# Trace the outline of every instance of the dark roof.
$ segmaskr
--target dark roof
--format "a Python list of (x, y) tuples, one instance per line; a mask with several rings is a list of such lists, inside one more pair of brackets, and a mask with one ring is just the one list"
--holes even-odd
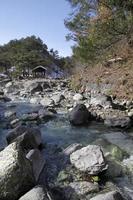
[(42, 66), (38, 66), (33, 69), (31, 70), (33, 71), (40, 68), (46, 70), (48, 69)]

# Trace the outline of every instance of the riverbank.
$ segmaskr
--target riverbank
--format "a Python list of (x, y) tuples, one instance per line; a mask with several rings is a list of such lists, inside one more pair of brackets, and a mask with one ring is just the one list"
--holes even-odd
[[(46, 80), (25, 80), (17, 82), (10, 82), (1, 87), (1, 101), (0, 105), (1, 111), (1, 128), (1, 139), (4, 150), (0, 151), (1, 163), (1, 172), (0, 177), (3, 177), (0, 182), (0, 186), (1, 198), (9, 199), (8, 193), (10, 194), (10, 199), (28, 199), (29, 197), (35, 199), (36, 193), (39, 199), (42, 197), (47, 200), (60, 200), (64, 199), (68, 200), (103, 199), (132, 199), (133, 193), (132, 182), (133, 184), (133, 166), (132, 157), (133, 153), (132, 132), (132, 115), (130, 114), (132, 110), (132, 102), (121, 103), (114, 100), (107, 96), (95, 91), (91, 91), (87, 93), (76, 93), (70, 89), (68, 80)], [(82, 110), (77, 110), (75, 115), (75, 107), (77, 104), (82, 105), (84, 104), (89, 113), (90, 118), (85, 119), (87, 124), (80, 126), (74, 126), (70, 124), (70, 114), (73, 113), (74, 120), (81, 122), (83, 118), (83, 112), (79, 114)], [(11, 189), (17, 185), (15, 194)], [(19, 177), (21, 173), (23, 178)], [(6, 139), (8, 143), (7, 147)], [(29, 184), (27, 185), (26, 180)]]

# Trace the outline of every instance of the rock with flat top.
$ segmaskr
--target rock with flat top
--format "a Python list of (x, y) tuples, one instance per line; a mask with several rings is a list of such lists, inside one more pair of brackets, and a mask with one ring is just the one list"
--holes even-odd
[(70, 160), (73, 165), (79, 170), (83, 172), (86, 172), (91, 175), (96, 175), (103, 171), (107, 169), (108, 167), (105, 161), (103, 153), (100, 147), (95, 145), (89, 145), (86, 147), (84, 147), (79, 150), (78, 150), (74, 152), (70, 155)]

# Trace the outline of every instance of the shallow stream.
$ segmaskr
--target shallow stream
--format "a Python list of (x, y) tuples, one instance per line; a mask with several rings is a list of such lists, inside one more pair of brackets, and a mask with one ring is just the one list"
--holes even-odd
[[(39, 125), (40, 130), (41, 130), (43, 141), (45, 143), (56, 144), (64, 148), (74, 143), (80, 143), (84, 145), (84, 146), (90, 144), (99, 138), (104, 138), (108, 140), (110, 142), (118, 146), (122, 149), (126, 151), (129, 155), (133, 155), (133, 130), (125, 131), (127, 132), (117, 129), (108, 128), (102, 124), (104, 123), (92, 122), (87, 126), (85, 127), (74, 127), (70, 125), (67, 114), (65, 113), (61, 113), (61, 112), (57, 114), (57, 118), (46, 123), (43, 123)], [(15, 110), (17, 114), (18, 117), (26, 113), (36, 112), (41, 107), (29, 104), (25, 102), (18, 102), (16, 103), (10, 103), (4, 104), (0, 106), (0, 112), (2, 117), (3, 108), (3, 106), (5, 110)], [(118, 181), (118, 184), (126, 190), (126, 191), (129, 195), (132, 200), (133, 198), (133, 187), (130, 183), (128, 179), (124, 179), (120, 177)], [(0, 148), (4, 147), (6, 144), (6, 136), (8, 131), (5, 126), (4, 122), (0, 124)]]

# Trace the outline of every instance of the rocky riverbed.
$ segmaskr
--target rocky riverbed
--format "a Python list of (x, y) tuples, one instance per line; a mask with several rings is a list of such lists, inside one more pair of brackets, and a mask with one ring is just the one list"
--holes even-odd
[(133, 121), (133, 101), (119, 101), (96, 90), (86, 91), (79, 93), (71, 90), (69, 86), (69, 80), (51, 80), (37, 79), (39, 80), (5, 81), (0, 83), (0, 176), (0, 199), (6, 200), (10, 199), (15, 200), (38, 200), (40, 199), (49, 200), (116, 200), (133, 199), (133, 133), (132, 129)]

